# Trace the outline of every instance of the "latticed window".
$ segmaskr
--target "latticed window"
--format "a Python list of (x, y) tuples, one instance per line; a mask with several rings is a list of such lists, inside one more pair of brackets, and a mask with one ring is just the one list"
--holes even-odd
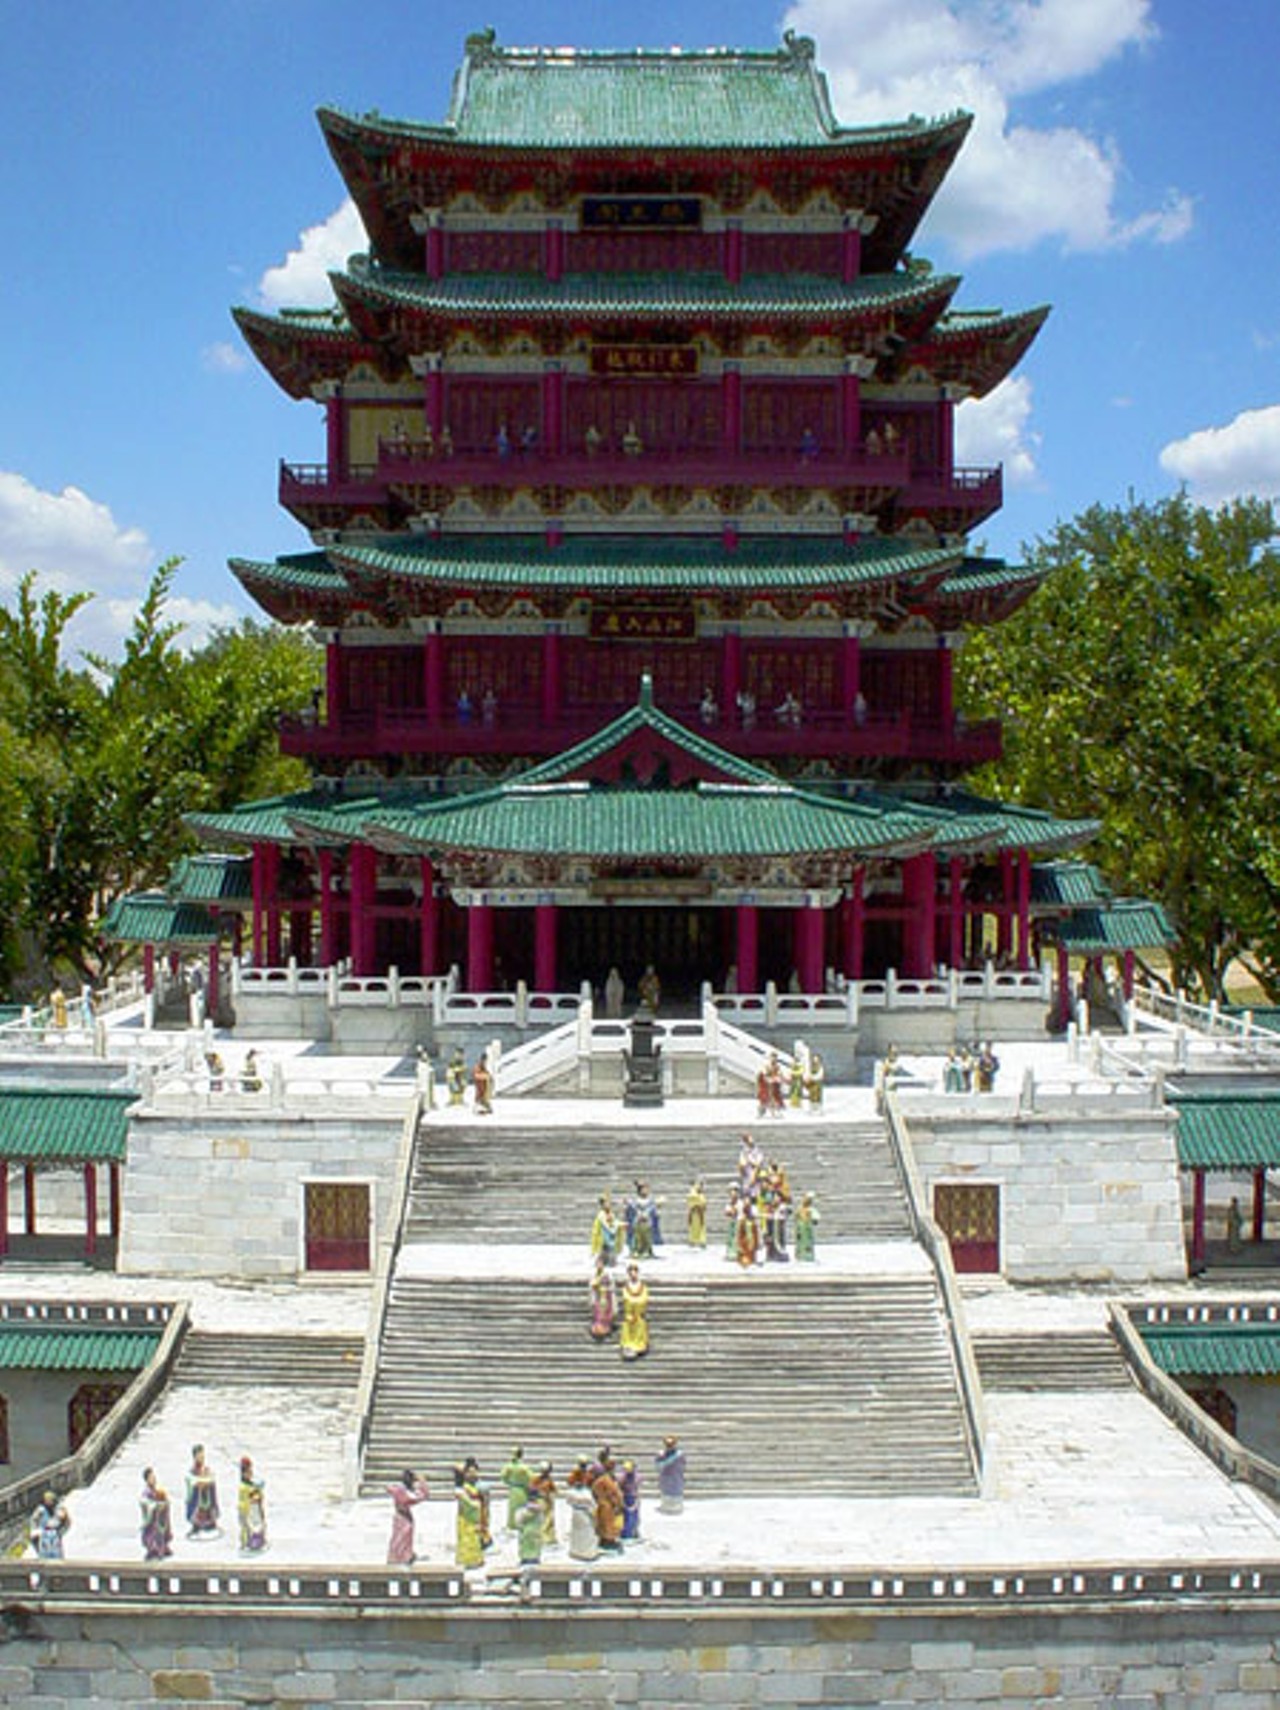
[(938, 1183), (933, 1190), (934, 1218), (950, 1243), (954, 1266), (958, 1272), (996, 1272), (999, 1268), (1000, 1191), (998, 1185), (987, 1183)]
[(126, 1392), (124, 1383), (98, 1382), (81, 1384), (68, 1403), (68, 1452), (75, 1452)]
[(305, 1184), (305, 1257), (307, 1270), (368, 1270), (370, 1256), (370, 1190), (367, 1183), (312, 1183)]

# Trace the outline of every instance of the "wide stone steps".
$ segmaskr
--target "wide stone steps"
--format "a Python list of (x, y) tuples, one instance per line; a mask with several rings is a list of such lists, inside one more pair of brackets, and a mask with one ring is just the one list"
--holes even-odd
[[(700, 1178), (708, 1195), (708, 1244), (722, 1241), (728, 1185), (735, 1176), (743, 1129), (729, 1126), (695, 1129), (574, 1127), (531, 1134), (529, 1129), (493, 1127), (469, 1119), (465, 1125), (426, 1124), (419, 1133), (404, 1234), (406, 1241), (559, 1242), (587, 1241), (599, 1193), (610, 1190), (617, 1209), (640, 1178), (662, 1202), (662, 1234), (670, 1244), (684, 1241), (687, 1191)], [(820, 1215), (818, 1242), (907, 1238), (910, 1232), (905, 1198), (881, 1123), (822, 1125), (784, 1119), (752, 1128), (762, 1151), (785, 1164), (796, 1202), (804, 1191), (815, 1192)]]
[(364, 1350), (363, 1337), (327, 1334), (236, 1334), (190, 1331), (184, 1339), (171, 1381), (175, 1384), (226, 1385), (262, 1387), (354, 1388), (359, 1380)]
[(668, 1432), (679, 1436), (691, 1458), (691, 1489), (704, 1496), (784, 1490), (847, 1495), (972, 1494), (974, 1479), (939, 1298), (931, 1278), (778, 1278), (756, 1275), (671, 1283), (650, 1275), (652, 1352), (641, 1362), (623, 1362), (614, 1340), (600, 1346), (591, 1341), (586, 1287), (578, 1282), (545, 1280), (397, 1278), (384, 1330), (364, 1473), (367, 1488), (378, 1489), (410, 1464), (447, 1487), (448, 1468), (468, 1453), (492, 1474), (518, 1442), (530, 1459), (550, 1458), (560, 1473), (604, 1442), (646, 1466)]
[(1119, 1345), (1106, 1330), (1033, 1334), (989, 1332), (973, 1336), (973, 1346), (983, 1387), (994, 1390), (1039, 1392), (1123, 1389), (1133, 1381)]

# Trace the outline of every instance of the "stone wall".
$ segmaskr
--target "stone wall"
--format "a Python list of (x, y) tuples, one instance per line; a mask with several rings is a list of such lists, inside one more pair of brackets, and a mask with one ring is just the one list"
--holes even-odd
[(1152, 1280), (1186, 1280), (1174, 1114), (1170, 1110), (1106, 1107), (1035, 1114), (993, 1109), (989, 1115), (961, 1100), (941, 1098), (904, 1101), (903, 1112), (928, 1203), (937, 1181), (994, 1183), (1000, 1186), (1002, 1275), (1016, 1282), (1141, 1283)]
[(687, 1617), (674, 1610), (574, 1618), (492, 1608), (471, 1614), (349, 1618), (350, 1606), (326, 1610), (319, 1619), (217, 1613), (29, 1613), (9, 1606), (0, 1622), (0, 1702), (57, 1710), (181, 1701), (229, 1706), (385, 1706), (572, 1705), (577, 1710), (613, 1710), (620, 1706), (848, 1706), (910, 1703), (980, 1710), (1014, 1704), (1069, 1710), (1095, 1710), (1100, 1704), (1190, 1710), (1272, 1710), (1280, 1693), (1280, 1664), (1274, 1617), (1264, 1609), (1130, 1609), (1056, 1617), (1018, 1612), (937, 1616), (860, 1614)]
[(391, 1221), (398, 1212), (393, 1191), (405, 1126), (408, 1097), (383, 1114), (366, 1106), (363, 1114), (305, 1114), (270, 1108), (245, 1112), (194, 1107), (188, 1112), (142, 1108), (131, 1116), (127, 1163), (122, 1186), (122, 1224), (117, 1268), (123, 1273), (163, 1273), (172, 1277), (211, 1276), (263, 1279), (296, 1277), (303, 1271), (303, 1182), (316, 1179), (370, 1183), (372, 1203), (371, 1249), (391, 1233)]

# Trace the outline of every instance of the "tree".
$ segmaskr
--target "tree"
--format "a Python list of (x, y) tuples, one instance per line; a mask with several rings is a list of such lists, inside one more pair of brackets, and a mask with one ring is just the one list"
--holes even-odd
[(1150, 895), (1165, 904), (1179, 935), (1172, 966), (1176, 981), (1209, 997), (1222, 997), (1229, 968), (1239, 960), (1273, 998), (1280, 997), (1280, 686), (1275, 667), (1280, 631), (1280, 565), (1272, 507), (1249, 499), (1211, 511), (1180, 496), (1153, 504), (1091, 508), (1032, 547), (1028, 563), (1050, 573), (1033, 600), (1007, 623), (976, 635), (962, 658), (959, 695), (969, 711), (1001, 714), (1006, 721), (1007, 757), (982, 780), (989, 788), (1072, 815), (1098, 815), (1105, 822), (1096, 857), (1118, 891)]

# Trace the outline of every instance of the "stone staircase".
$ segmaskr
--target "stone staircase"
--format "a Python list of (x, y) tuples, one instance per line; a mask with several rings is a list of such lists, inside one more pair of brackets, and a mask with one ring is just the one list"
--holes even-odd
[[(638, 1177), (663, 1201), (664, 1238), (683, 1240), (687, 1190), (700, 1177), (708, 1194), (709, 1243), (721, 1240), (728, 1185), (735, 1175), (743, 1128), (731, 1125), (700, 1127), (578, 1127), (532, 1132), (527, 1128), (481, 1125), (471, 1119), (465, 1124), (428, 1123), (420, 1130), (403, 1239), (408, 1242), (582, 1242), (585, 1248), (599, 1192), (611, 1190), (617, 1208)], [(880, 1122), (825, 1124), (786, 1119), (755, 1124), (751, 1130), (765, 1154), (785, 1162), (796, 1199), (806, 1190), (815, 1191), (820, 1215), (819, 1242), (910, 1238), (906, 1201)]]
[(233, 1334), (190, 1331), (184, 1338), (171, 1382), (178, 1385), (328, 1388), (355, 1388), (360, 1376), (364, 1347), (363, 1337), (332, 1334)]
[(1129, 1387), (1132, 1379), (1119, 1345), (1105, 1329), (1091, 1331), (1000, 1334), (992, 1332), (973, 1335), (973, 1347), (984, 1389), (1031, 1392), (1116, 1390)]
[(364, 1469), (365, 1488), (378, 1490), (408, 1464), (425, 1471), (438, 1489), (448, 1489), (448, 1468), (470, 1453), (492, 1477), (518, 1443), (531, 1461), (550, 1457), (561, 1477), (577, 1457), (606, 1443), (647, 1470), (666, 1433), (678, 1435), (689, 1454), (691, 1490), (705, 1497), (787, 1492), (851, 1496), (974, 1494), (975, 1484), (941, 1303), (932, 1276), (820, 1276), (796, 1270), (665, 1281), (658, 1265), (650, 1268), (652, 1350), (642, 1362), (623, 1362), (613, 1341), (599, 1346), (589, 1338), (586, 1282), (543, 1279), (396, 1277), (385, 1324)]

